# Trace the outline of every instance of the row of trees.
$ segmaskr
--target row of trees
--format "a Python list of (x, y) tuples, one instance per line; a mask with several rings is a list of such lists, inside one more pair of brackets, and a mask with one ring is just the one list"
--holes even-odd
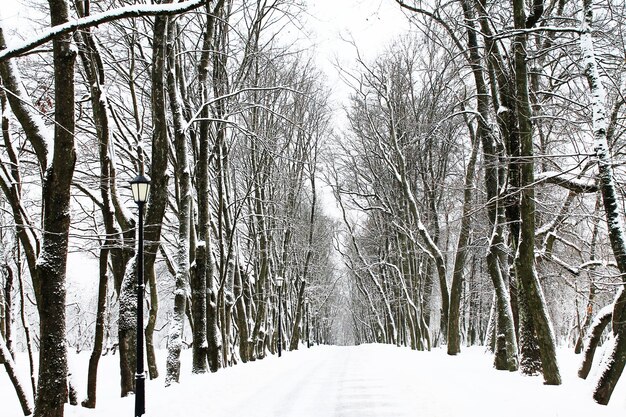
[[(145, 331), (149, 378), (157, 378), (161, 371), (154, 352), (160, 338), (166, 340), (168, 353), (164, 379), (166, 386), (179, 380), (181, 350), (186, 343), (193, 351), (193, 373), (202, 373), (261, 358), (277, 349), (278, 322), (282, 320), (285, 347), (296, 350), (303, 340), (332, 342), (329, 319), (336, 280), (331, 261), (333, 223), (321, 212), (318, 194), (318, 172), (329, 127), (328, 94), (310, 56), (297, 49), (297, 43), (275, 36), (286, 27), (297, 27), (298, 5), (288, 1), (165, 1), (151, 5), (116, 0), (103, 2), (51, 0), (38, 11), (51, 30), (16, 47), (6, 48), (10, 35), (0, 30), (3, 140), (0, 185), (2, 189), (3, 278), (0, 359), (12, 376), (25, 414), (32, 408), (28, 391), (15, 375), (14, 352), (17, 342), (28, 346), (32, 369), (38, 348), (39, 375), (32, 378), (35, 416), (61, 417), (69, 394), (66, 337), (77, 333), (65, 324), (78, 320), (67, 305), (67, 251), (93, 255), (98, 261), (98, 288), (94, 305), (95, 321), (79, 328), (93, 335), (80, 348), (92, 347), (85, 407), (95, 407), (98, 360), (113, 345), (119, 353), (122, 397), (134, 391), (136, 331), (136, 289), (135, 216), (126, 182), (144, 171), (152, 181), (145, 217), (145, 273), (148, 322)], [(282, 316), (278, 316), (277, 276), (284, 278)], [(32, 49), (52, 39), (53, 51)], [(28, 315), (34, 303), (36, 316)], [(158, 334), (165, 327), (167, 337)]]
[[(291, 1), (193, 0), (148, 5), (118, 0), (103, 2), (52, 0), (38, 12), (50, 30), (7, 49), (4, 31), (0, 30), (0, 77), (2, 81), (1, 252), (0, 354), (26, 414), (31, 412), (31, 395), (15, 373), (14, 350), (24, 345), (33, 370), (39, 349), (39, 374), (31, 378), (37, 416), (62, 416), (65, 402), (73, 397), (68, 379), (67, 344), (92, 350), (85, 407), (95, 407), (98, 359), (112, 347), (119, 353), (121, 396), (134, 392), (136, 292), (135, 216), (126, 182), (144, 171), (153, 180), (146, 215), (144, 264), (148, 321), (145, 331), (149, 378), (160, 377), (155, 348), (166, 345), (165, 385), (179, 380), (181, 351), (186, 344), (193, 350), (193, 372), (202, 373), (263, 357), (278, 350), (278, 322), (285, 331), (284, 348), (297, 349), (301, 341), (405, 344), (422, 351), (443, 344), (452, 356), (460, 353), (462, 344), (486, 344), (493, 350), (495, 368), (543, 375), (547, 384), (561, 383), (554, 345), (565, 341), (580, 351), (588, 329), (590, 334), (580, 375), (586, 377), (604, 328), (611, 322), (614, 351), (603, 372), (593, 398), (606, 405), (625, 364), (624, 292), (620, 290), (626, 270), (619, 159), (622, 151), (624, 114), (622, 28), (625, 5), (609, 0), (594, 10), (590, 1), (565, 0), (499, 3), (467, 0), (411, 3), (396, 0), (413, 22), (417, 33), (400, 39), (372, 63), (359, 58), (357, 71), (344, 70), (344, 78), (352, 87), (346, 132), (329, 143), (331, 117), (322, 75), (296, 41), (277, 36), (296, 29), (301, 6)], [(91, 305), (75, 302), (67, 288), (68, 250), (98, 259), (98, 290)], [(341, 215), (339, 225), (322, 213), (320, 180), (332, 185)], [(276, 277), (287, 281), (279, 298)], [(52, 51), (34, 49), (52, 40)], [(335, 268), (334, 249), (344, 266)], [(83, 319), (90, 308), (93, 320)]]
[[(612, 336), (617, 340), (594, 393), (595, 400), (606, 405), (624, 366), (623, 304), (624, 258), (623, 194), (617, 186), (623, 173), (617, 162), (622, 154), (624, 125), (624, 62), (622, 49), (624, 4), (607, 0), (594, 7), (591, 1), (518, 1), (489, 3), (484, 1), (414, 2), (396, 1), (412, 21), (417, 34), (399, 39), (371, 63), (359, 58), (357, 74), (344, 73), (352, 87), (347, 134), (338, 147), (330, 176), (344, 216), (343, 259), (351, 277), (353, 330), (356, 341), (404, 344), (420, 350), (444, 343), (450, 356), (460, 353), (462, 344), (488, 344), (495, 353), (495, 368), (532, 374), (542, 372), (546, 384), (561, 384), (555, 349), (557, 341), (573, 344), (579, 353), (595, 310), (608, 304), (612, 315), (601, 321), (605, 327), (612, 317)], [(603, 329), (593, 328), (599, 338)]]

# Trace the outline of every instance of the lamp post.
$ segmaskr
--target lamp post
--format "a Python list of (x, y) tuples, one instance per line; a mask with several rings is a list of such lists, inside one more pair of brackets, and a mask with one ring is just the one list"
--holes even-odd
[(282, 322), (281, 318), (282, 304), (282, 287), (284, 279), (281, 277), (276, 277), (276, 286), (278, 290), (278, 356), (281, 357), (282, 353)]
[(145, 414), (145, 379), (143, 349), (143, 295), (145, 287), (144, 281), (143, 260), (144, 251), (143, 240), (143, 210), (147, 199), (150, 186), (150, 181), (142, 175), (139, 175), (130, 182), (133, 198), (138, 207), (138, 219), (139, 217), (138, 232), (137, 267), (137, 313), (136, 336), (137, 341), (136, 346), (136, 374), (135, 397), (135, 416), (139, 417)]
[(310, 337), (309, 318), (309, 299), (307, 296), (305, 299), (305, 305), (306, 325), (306, 334), (307, 348), (310, 348)]

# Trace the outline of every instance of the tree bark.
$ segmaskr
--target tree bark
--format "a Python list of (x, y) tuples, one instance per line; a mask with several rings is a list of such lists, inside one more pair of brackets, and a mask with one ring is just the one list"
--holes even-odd
[(176, 50), (173, 46), (175, 30), (175, 25), (171, 23), (168, 27), (167, 53), (169, 64), (167, 79), (167, 89), (170, 100), (170, 106), (173, 119), (174, 129), (176, 164), (175, 168), (179, 192), (178, 217), (179, 221), (178, 232), (178, 244), (177, 267), (175, 282), (174, 310), (170, 325), (170, 329), (168, 343), (167, 370), (165, 385), (169, 386), (173, 382), (179, 382), (180, 370), (180, 355), (182, 344), (187, 296), (186, 288), (189, 282), (190, 260), (189, 244), (192, 202), (190, 173), (188, 159), (187, 138), (184, 128), (185, 121), (183, 116), (181, 102), (175, 77), (177, 69), (176, 58)]
[(613, 306), (607, 306), (600, 311), (594, 319), (588, 334), (588, 339), (586, 342), (584, 352), (584, 357), (578, 372), (578, 376), (583, 379), (586, 379), (591, 369), (596, 349), (600, 341), (600, 338), (605, 329), (612, 320)]
[(5, 340), (1, 335), (0, 337), (0, 364), (3, 364), (6, 371), (13, 385), (19, 400), (23, 412), (25, 416), (31, 415), (33, 411), (32, 404), (31, 404), (22, 384), (17, 374), (13, 358), (6, 345)]
[(465, 179), (463, 208), (459, 236), (454, 264), (450, 295), (450, 309), (448, 323), (448, 339), (447, 354), (452, 355), (460, 354), (461, 339), (460, 318), (461, 314), (460, 307), (461, 298), (463, 287), (465, 262), (467, 257), (468, 248), (467, 247), (470, 236), (472, 201), (472, 192), (474, 185), (475, 166), (478, 152), (479, 142), (477, 138), (472, 134), (470, 137), (472, 142), (471, 154), (467, 165)]
[[(521, 220), (520, 237), (516, 266), (519, 281), (523, 289), (536, 333), (540, 352), (545, 383), (551, 385), (559, 385), (561, 380), (556, 357), (555, 342), (544, 298), (535, 267), (534, 239), (535, 235), (535, 204), (534, 183), (533, 141), (530, 104), (528, 92), (528, 74), (526, 64), (526, 34), (515, 35), (513, 47), (514, 51), (516, 93), (517, 93), (520, 146), (520, 181), (521, 195), (520, 216)], [(513, 6), (515, 27), (519, 29), (525, 28), (524, 0), (513, 0)]]
[[(38, 301), (41, 336), (38, 387), (35, 408), (35, 417), (62, 417), (67, 396), (67, 354), (65, 336), (66, 323), (65, 308), (66, 291), (65, 286), (69, 229), (70, 225), (70, 190), (76, 157), (74, 146), (74, 74), (75, 52), (72, 47), (71, 35), (57, 37), (53, 42), (53, 53), (55, 88), (55, 120), (53, 157), (51, 165), (46, 167), (42, 193), (44, 206), (43, 217), (43, 242), (36, 269), (41, 297)], [(55, 25), (67, 22), (69, 18), (69, 10), (66, 0), (49, 0), (51, 24)]]
[[(475, 28), (475, 15), (472, 7), (467, 0), (461, 0), (467, 32), (467, 44), (469, 51), (469, 60), (475, 82), (478, 117), (476, 134), (481, 142), (483, 150), (485, 171), (485, 185), (488, 204), (487, 208), (489, 221), (492, 228), (486, 260), (488, 271), (496, 292), (496, 337), (492, 339), (494, 344), (499, 340), (506, 345), (500, 350), (495, 349), (496, 353), (495, 363), (499, 369), (517, 370), (519, 365), (518, 360), (517, 344), (510, 299), (502, 273), (500, 258), (504, 245), (501, 208), (498, 203), (500, 187), (499, 152), (496, 146), (492, 130), (488, 123), (489, 117), (489, 93), (486, 85), (483, 67), (483, 60), (479, 52), (479, 46)], [(506, 358), (497, 358), (501, 354), (506, 354)]]

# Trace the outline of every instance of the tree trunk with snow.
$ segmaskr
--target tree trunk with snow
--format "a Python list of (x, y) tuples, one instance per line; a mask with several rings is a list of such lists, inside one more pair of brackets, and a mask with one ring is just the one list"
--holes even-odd
[(6, 371), (13, 385), (19, 400), (23, 412), (25, 416), (31, 415), (33, 411), (32, 405), (24, 389), (24, 387), (18, 376), (13, 358), (6, 345), (4, 337), (0, 336), (0, 364), (3, 364)]
[(585, 344), (583, 361), (578, 371), (578, 376), (583, 379), (586, 379), (591, 369), (596, 349), (599, 344), (601, 335), (612, 319), (614, 305), (609, 305), (600, 310), (594, 319), (589, 330)]
[[(67, 374), (66, 323), (65, 307), (66, 297), (66, 277), (67, 257), (70, 222), (70, 191), (76, 158), (74, 143), (75, 121), (74, 100), (74, 67), (76, 55), (70, 34), (56, 37), (53, 43), (55, 114), (54, 143), (52, 161), (49, 166), (42, 167), (45, 171), (42, 192), (44, 206), (42, 247), (37, 262), (36, 271), (40, 297), (38, 304), (40, 319), (40, 353), (38, 387), (35, 408), (35, 417), (62, 417), (67, 396)], [(65, 0), (49, 0), (51, 21), (52, 26), (69, 21), (69, 7)]]
[[(537, 337), (541, 356), (545, 384), (559, 385), (561, 380), (556, 357), (556, 350), (554, 337), (544, 298), (535, 267), (534, 237), (535, 233), (535, 201), (534, 184), (533, 141), (530, 104), (528, 92), (528, 76), (526, 60), (526, 34), (515, 35), (513, 46), (515, 69), (515, 80), (518, 103), (518, 115), (520, 146), (520, 172), (521, 206), (520, 216), (521, 222), (519, 247), (516, 259), (516, 268), (519, 281), (526, 299)], [(526, 18), (523, 0), (513, 0), (514, 21), (516, 29), (526, 29)]]
[[(582, 33), (580, 37), (580, 44), (584, 67), (589, 86), (593, 119), (594, 150), (598, 161), (598, 174), (611, 246), (619, 272), (626, 277), (626, 234), (618, 203), (613, 171), (613, 163), (607, 139), (607, 121), (605, 103), (605, 91), (601, 81), (592, 38), (593, 12), (593, 4), (591, 0), (582, 0), (583, 16)], [(613, 333), (616, 339), (611, 357), (599, 380), (593, 396), (596, 401), (601, 404), (607, 404), (626, 364), (626, 291), (622, 288), (615, 301), (612, 316)], [(626, 278), (622, 278), (622, 282), (626, 282)]]
[(305, 313), (304, 311), (306, 302), (305, 290), (309, 276), (309, 269), (311, 266), (311, 258), (315, 249), (314, 245), (317, 199), (316, 180), (315, 182), (317, 159), (319, 150), (317, 144), (320, 138), (311, 138), (315, 143), (312, 147), (309, 143), (311, 155), (308, 156), (309, 160), (309, 176), (312, 194), (312, 198), (309, 219), (309, 225), (305, 262), (302, 275), (300, 278), (300, 286), (296, 303), (296, 313), (292, 327), (292, 333), (290, 345), (290, 350), (297, 350), (300, 338), (300, 332), (301, 328), (300, 324)]
[[(198, 236), (195, 250), (196, 254), (195, 262), (192, 268), (190, 285), (192, 302), (191, 311), (194, 325), (192, 339), (192, 373), (205, 373), (207, 369), (207, 333), (206, 266), (206, 245), (210, 242), (209, 217), (209, 190), (208, 186), (209, 176), (209, 109), (205, 104), (200, 111), (201, 120), (199, 122), (198, 142), (198, 161), (196, 169), (196, 190), (198, 201), (198, 224), (196, 229)], [(202, 52), (200, 56), (198, 69), (199, 89), (199, 97), (204, 102), (209, 102), (208, 72), (213, 44), (212, 40), (214, 24), (214, 14), (208, 13), (203, 37)]]
[(505, 345), (499, 350), (495, 349), (496, 355), (495, 362), (498, 369), (506, 369), (513, 371), (518, 369), (518, 349), (508, 289), (504, 280), (499, 259), (504, 247), (502, 209), (498, 204), (500, 188), (499, 154), (495, 142), (494, 134), (489, 124), (489, 94), (485, 80), (483, 60), (479, 52), (479, 46), (475, 28), (475, 14), (473, 8), (468, 1), (462, 0), (461, 3), (467, 28), (467, 45), (469, 49), (469, 60), (472, 70), (476, 91), (476, 105), (479, 116), (477, 122), (476, 134), (482, 145), (484, 158), (485, 184), (488, 204), (487, 211), (492, 232), (489, 241), (489, 248), (486, 258), (487, 270), (494, 286), (496, 297), (496, 313), (495, 321), (496, 337), (492, 339), (495, 345), (498, 340)]
[(12, 309), (13, 300), (12, 296), (14, 283), (14, 276), (12, 268), (11, 268), (8, 263), (0, 266), (4, 270), (3, 274), (5, 277), (5, 285), (0, 288), (0, 303), (2, 304), (0, 307), (0, 337), (4, 338), (6, 342), (6, 346), (11, 356), (14, 356), (13, 345), (13, 334), (12, 330), (13, 322), (13, 307)]
[(169, 66), (167, 73), (167, 89), (174, 126), (175, 168), (179, 191), (178, 216), (178, 243), (177, 268), (175, 280), (174, 303), (174, 311), (171, 319), (168, 344), (165, 385), (169, 386), (173, 382), (178, 382), (180, 373), (180, 354), (182, 346), (187, 295), (187, 287), (189, 283), (190, 259), (189, 247), (192, 201), (190, 172), (188, 158), (187, 136), (184, 129), (185, 122), (176, 77), (178, 67), (176, 50), (173, 45), (175, 41), (175, 24), (169, 23), (167, 31), (167, 55)]
[(474, 186), (475, 167), (479, 146), (479, 142), (473, 133), (470, 136), (472, 143), (471, 153), (466, 169), (463, 208), (458, 242), (457, 246), (452, 279), (450, 295), (450, 309), (448, 321), (448, 339), (447, 354), (452, 355), (460, 354), (461, 338), (460, 326), (461, 310), (461, 298), (463, 287), (465, 262), (467, 257), (468, 250), (467, 246), (470, 238), (471, 217), (472, 203), (472, 193)]

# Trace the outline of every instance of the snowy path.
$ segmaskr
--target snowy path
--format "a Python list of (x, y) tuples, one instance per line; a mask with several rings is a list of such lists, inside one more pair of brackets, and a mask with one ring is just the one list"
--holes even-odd
[(273, 416), (277, 417), (298, 416), (313, 416), (360, 417), (377, 416), (402, 417), (408, 415), (404, 406), (406, 399), (393, 390), (398, 386), (394, 381), (402, 367), (385, 367), (383, 362), (371, 358), (367, 350), (359, 349), (333, 348), (332, 355), (312, 355), (296, 367), (283, 369), (263, 382), (264, 387), (257, 391), (249, 392), (241, 405), (233, 405), (224, 414), (230, 416)]
[[(163, 378), (147, 382), (146, 417), (435, 417), (605, 417), (624, 416), (626, 409), (626, 383), (619, 383), (610, 406), (604, 407), (593, 403), (590, 393), (597, 375), (591, 375), (588, 382), (574, 377), (579, 358), (568, 352), (561, 352), (560, 361), (564, 384), (557, 387), (543, 386), (541, 377), (525, 377), (517, 373), (495, 371), (491, 366), (492, 356), (484, 354), (481, 348), (466, 349), (458, 357), (449, 357), (441, 350), (418, 352), (386, 345), (365, 345), (356, 347), (334, 347), (322, 346), (285, 353), (282, 358), (272, 356), (260, 361), (240, 365), (208, 375), (191, 375), (189, 371), (189, 352), (185, 352), (180, 384), (166, 389), (163, 385)], [(132, 416), (134, 397), (119, 399), (118, 357), (102, 357), (100, 368), (97, 410), (88, 410), (78, 407), (66, 407), (66, 417), (111, 417)], [(21, 416), (14, 393), (8, 384), (8, 378), (0, 372), (0, 417)], [(85, 389), (87, 353), (74, 358), (74, 373), (78, 389)]]

